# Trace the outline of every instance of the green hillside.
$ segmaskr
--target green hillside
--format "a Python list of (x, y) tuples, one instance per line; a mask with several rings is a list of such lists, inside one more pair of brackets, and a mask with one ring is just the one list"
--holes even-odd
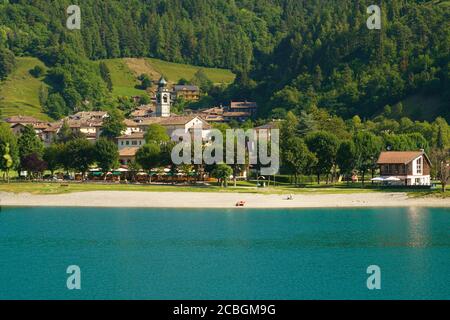
[(128, 67), (125, 63), (123, 59), (111, 59), (107, 60), (102, 60), (108, 67), (111, 73), (111, 79), (113, 83), (113, 96), (138, 96), (143, 94), (146, 92), (143, 90), (137, 89), (136, 86), (139, 85), (139, 82), (134, 74)]
[(225, 83), (231, 83), (235, 80), (235, 75), (231, 71), (226, 69), (212, 68), (203, 68), (195, 66), (185, 64), (181, 64), (173, 63), (157, 59), (148, 58), (150, 59), (146, 59), (153, 67), (158, 72), (163, 74), (168, 77), (169, 81), (176, 82), (182, 78), (191, 79), (194, 75), (200, 68), (203, 69), (206, 74), (211, 81), (216, 84)]
[(42, 78), (36, 79), (28, 72), (37, 65), (39, 65), (45, 68), (44, 64), (36, 58), (27, 58), (17, 58), (17, 67), (7, 80), (1, 83), (0, 84), (0, 111), (2, 118), (3, 118), (13, 115), (25, 115), (32, 116), (44, 120), (49, 120), (49, 117), (43, 113), (39, 101), (39, 90), (42, 85), (45, 85)]
[(146, 74), (156, 82), (163, 74), (170, 83), (176, 83), (183, 78), (188, 80), (193, 78), (194, 74), (201, 68), (213, 83), (218, 84), (224, 83), (227, 84), (234, 82), (235, 75), (230, 70), (215, 68), (205, 68), (191, 65), (174, 63), (150, 58), (126, 58), (122, 59), (114, 59), (102, 60), (109, 67), (113, 84), (113, 95), (118, 96), (133, 96), (142, 95), (145, 91), (138, 88), (139, 82), (136, 78), (142, 74)]
[[(38, 79), (35, 78), (28, 72), (37, 65), (45, 67), (43, 63), (36, 58), (27, 57), (17, 58), (17, 67), (7, 80), (0, 84), (0, 113), (2, 118), (14, 115), (23, 115), (32, 116), (44, 120), (50, 120), (48, 116), (44, 114), (39, 102), (39, 90), (41, 86), (46, 86), (43, 77)], [(190, 65), (171, 63), (156, 59), (136, 59), (129, 58), (125, 59), (113, 59), (103, 60), (110, 69), (113, 86), (113, 96), (138, 96), (142, 95), (146, 92), (138, 88), (139, 82), (136, 78), (139, 74), (146, 73), (155, 81), (163, 74), (167, 77), (171, 83), (176, 83), (180, 78), (191, 79), (200, 67)], [(230, 70), (211, 68), (203, 68), (208, 77), (215, 83), (231, 83), (234, 79), (234, 75)]]

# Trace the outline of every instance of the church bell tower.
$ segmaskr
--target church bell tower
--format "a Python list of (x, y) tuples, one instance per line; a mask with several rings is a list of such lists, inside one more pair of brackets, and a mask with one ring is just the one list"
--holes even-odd
[(167, 87), (167, 81), (163, 78), (165, 77), (161, 77), (158, 84), (157, 100), (156, 115), (158, 117), (170, 117), (171, 113), (171, 95), (168, 88)]

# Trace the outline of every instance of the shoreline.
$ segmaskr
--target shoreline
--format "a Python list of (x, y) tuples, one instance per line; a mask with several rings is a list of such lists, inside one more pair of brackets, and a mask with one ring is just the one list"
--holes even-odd
[(34, 195), (27, 193), (16, 194), (12, 193), (0, 192), (0, 206), (9, 207), (83, 207), (106, 208), (196, 208), (225, 209), (236, 208), (237, 201), (245, 201), (245, 208), (265, 209), (302, 208), (349, 208), (372, 207), (376, 208), (389, 207), (435, 207), (450, 208), (450, 202), (448, 198), (439, 198), (423, 197), (411, 198), (405, 193), (362, 193), (340, 194), (295, 194), (293, 200), (285, 200), (288, 195), (270, 194), (218, 193), (186, 192), (150, 192), (128, 191), (89, 191), (64, 194), (44, 195)]

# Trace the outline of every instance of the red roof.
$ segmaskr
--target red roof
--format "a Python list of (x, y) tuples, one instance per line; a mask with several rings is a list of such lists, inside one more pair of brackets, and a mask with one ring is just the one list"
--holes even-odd
[(424, 155), (426, 159), (430, 162), (426, 154), (422, 151), (392, 151), (388, 152), (383, 152), (381, 153), (377, 162), (379, 164), (407, 164), (421, 156)]

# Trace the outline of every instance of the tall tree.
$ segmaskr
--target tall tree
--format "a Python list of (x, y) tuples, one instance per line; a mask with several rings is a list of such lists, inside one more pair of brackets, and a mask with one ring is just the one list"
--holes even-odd
[(28, 156), (33, 155), (41, 159), (43, 154), (44, 149), (44, 145), (41, 139), (37, 135), (33, 126), (31, 125), (26, 125), (22, 131), (20, 136), (18, 139), (18, 147), (20, 159), (20, 168), (24, 168), (24, 163)]
[(104, 175), (105, 181), (108, 172), (112, 169), (116, 168), (118, 166), (119, 158), (119, 153), (118, 149), (117, 144), (105, 138), (101, 138), (95, 143), (94, 152), (94, 156), (98, 166), (101, 168)]
[(357, 159), (356, 150), (356, 146), (352, 140), (342, 141), (338, 149), (336, 158), (336, 162), (339, 167), (341, 173), (346, 177), (348, 182), (353, 171), (356, 167)]
[(104, 121), (103, 123), (101, 136), (112, 140), (120, 136), (122, 133), (126, 128), (126, 126), (124, 122), (125, 118), (123, 114), (120, 110), (115, 109), (109, 112), (108, 111), (108, 116)]
[(339, 146), (338, 139), (332, 134), (327, 132), (319, 131), (307, 135), (306, 140), (307, 145), (309, 149), (313, 152), (317, 159), (317, 163), (315, 166), (315, 172), (317, 176), (317, 181), (320, 185), (320, 176), (323, 174), (329, 175), (332, 169), (336, 162), (336, 158), (337, 152)]
[(151, 170), (160, 165), (161, 163), (161, 149), (160, 145), (154, 142), (150, 142), (145, 145), (138, 150), (136, 154), (136, 160), (142, 168), (148, 172), (150, 179), (150, 183), (152, 182), (151, 179), (152, 175)]
[(84, 138), (78, 138), (68, 142), (65, 146), (64, 151), (64, 157), (68, 167), (76, 172), (82, 173), (82, 177), (84, 182), (85, 175), (89, 168), (95, 161), (94, 147), (93, 144)]
[(374, 170), (380, 152), (382, 148), (382, 139), (379, 137), (369, 132), (363, 132), (358, 132), (354, 137), (354, 142), (356, 149), (356, 166), (362, 175), (362, 183), (364, 186), (365, 180), (365, 175), (368, 170)]
[(7, 179), (9, 182), (9, 174), (10, 170), (14, 169), (14, 168), (19, 166), (19, 149), (18, 151), (17, 141), (16, 137), (11, 130), (9, 125), (5, 123), (0, 122), (0, 170), (4, 171)]

